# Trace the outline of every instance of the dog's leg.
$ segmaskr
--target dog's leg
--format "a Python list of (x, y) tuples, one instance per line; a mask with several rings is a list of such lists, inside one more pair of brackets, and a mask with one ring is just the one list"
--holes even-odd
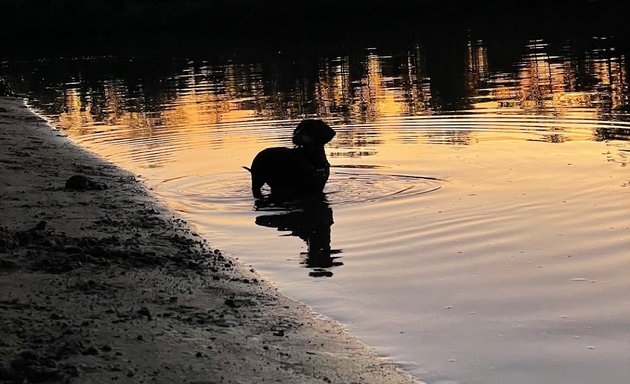
[(250, 172), (251, 176), (252, 186), (252, 193), (255, 198), (262, 198), (263, 196), (261, 190), (261, 189), (265, 182), (264, 179), (259, 176), (258, 176), (249, 168), (244, 166), (241, 168), (243, 168), (249, 172)]
[(252, 174), (252, 193), (255, 198), (262, 198), (263, 196), (261, 190), (262, 186), (264, 185), (265, 181), (262, 177), (253, 173)]

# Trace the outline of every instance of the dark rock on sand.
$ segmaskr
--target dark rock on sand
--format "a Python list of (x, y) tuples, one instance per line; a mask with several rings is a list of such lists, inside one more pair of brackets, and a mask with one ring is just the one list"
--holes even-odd
[(150, 321), (152, 320), (152, 316), (149, 309), (146, 307), (142, 307), (141, 309), (136, 312), (140, 315), (145, 316), (146, 316), (148, 321)]
[(105, 184), (98, 183), (87, 177), (82, 175), (72, 175), (65, 183), (65, 188), (71, 190), (81, 191), (94, 190), (103, 190), (108, 188)]

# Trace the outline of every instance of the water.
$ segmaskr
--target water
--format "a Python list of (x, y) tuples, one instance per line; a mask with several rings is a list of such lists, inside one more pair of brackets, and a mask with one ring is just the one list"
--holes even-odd
[[(625, 382), (630, 375), (630, 230), (629, 199), (630, 126), (627, 54), (612, 37), (600, 36), (574, 40), (549, 41), (537, 38), (503, 45), (469, 36), (443, 44), (424, 40), (403, 48), (362, 47), (308, 56), (280, 51), (269, 54), (186, 59), (107, 56), (3, 63), (2, 72), (14, 88), (30, 95), (32, 104), (79, 144), (142, 176), (157, 194), (189, 221), (217, 247), (256, 269), (288, 295), (306, 303), (324, 315), (345, 323), (350, 332), (418, 377), (430, 383), (466, 383)], [(284, 206), (256, 207), (250, 191), (249, 174), (242, 169), (265, 146), (290, 146), (290, 132), (305, 116), (325, 119), (338, 133), (326, 149), (332, 168), (325, 198)]]

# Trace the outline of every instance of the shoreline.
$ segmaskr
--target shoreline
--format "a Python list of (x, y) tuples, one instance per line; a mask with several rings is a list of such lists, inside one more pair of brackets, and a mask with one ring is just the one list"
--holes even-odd
[[(72, 383), (167, 383), (178, 382), (201, 383), (415, 383), (419, 382), (351, 336), (336, 322), (322, 318), (305, 305), (280, 294), (271, 283), (262, 280), (253, 270), (215, 250), (161, 202), (132, 174), (79, 147), (29, 109), (19, 98), (0, 97), (0, 261), (0, 383), (47, 382)], [(89, 177), (98, 188), (83, 190), (66, 190), (65, 181), (75, 174)]]

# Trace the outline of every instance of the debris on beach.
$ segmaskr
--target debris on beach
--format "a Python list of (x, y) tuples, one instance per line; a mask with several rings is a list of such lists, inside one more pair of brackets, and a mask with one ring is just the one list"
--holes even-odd
[(107, 189), (107, 185), (100, 183), (96, 182), (88, 177), (81, 175), (74, 175), (66, 180), (65, 184), (65, 188), (71, 190), (79, 191), (96, 190), (102, 190)]

